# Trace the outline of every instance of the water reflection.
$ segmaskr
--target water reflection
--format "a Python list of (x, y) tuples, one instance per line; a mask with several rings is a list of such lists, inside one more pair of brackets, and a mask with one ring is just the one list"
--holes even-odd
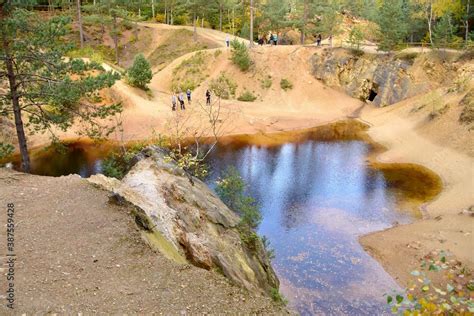
[(229, 165), (236, 166), (248, 184), (248, 189), (261, 205), (263, 220), (259, 228), (259, 233), (268, 237), (277, 255), (273, 263), (282, 283), (281, 290), (290, 301), (291, 306), (303, 314), (380, 314), (386, 312), (383, 293), (397, 287), (388, 274), (364, 251), (356, 239), (362, 234), (389, 227), (394, 222), (406, 222), (410, 219), (395, 211), (395, 198), (386, 187), (383, 174), (368, 168), (365, 163), (368, 147), (364, 142), (356, 141), (324, 142), (308, 141), (301, 144), (286, 144), (279, 147), (265, 148), (254, 146), (218, 148), (211, 157), (212, 175), (208, 182), (211, 186), (219, 173)]

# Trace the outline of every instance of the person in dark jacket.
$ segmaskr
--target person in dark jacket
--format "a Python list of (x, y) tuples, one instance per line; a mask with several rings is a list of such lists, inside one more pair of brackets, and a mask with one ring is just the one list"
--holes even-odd
[(207, 89), (206, 92), (206, 105), (211, 105), (211, 93), (209, 89)]

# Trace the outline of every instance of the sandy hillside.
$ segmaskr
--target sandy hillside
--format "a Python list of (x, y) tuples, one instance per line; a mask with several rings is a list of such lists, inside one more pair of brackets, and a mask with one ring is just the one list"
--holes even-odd
[(412, 109), (419, 104), (419, 97), (383, 109), (365, 108), (360, 117), (371, 125), (368, 132), (372, 139), (389, 149), (377, 158), (382, 162), (408, 162), (425, 166), (437, 173), (443, 181), (443, 191), (436, 199), (422, 206), (424, 218), (410, 225), (400, 226), (381, 232), (362, 237), (361, 242), (374, 257), (381, 261), (384, 267), (404, 285), (411, 271), (419, 267), (420, 259), (430, 252), (447, 251), (468, 267), (474, 268), (474, 217), (470, 209), (474, 204), (474, 161), (473, 157), (474, 139), (468, 128), (459, 124), (458, 120), (460, 109), (456, 102), (460, 98), (446, 99), (450, 107), (440, 118), (429, 119), (430, 112), (429, 108), (413, 114)]

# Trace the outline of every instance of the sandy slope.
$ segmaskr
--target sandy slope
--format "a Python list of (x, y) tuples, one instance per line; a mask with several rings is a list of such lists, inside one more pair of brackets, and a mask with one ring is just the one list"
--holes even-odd
[[(418, 260), (432, 251), (446, 250), (450, 252), (457, 258), (470, 267), (474, 267), (474, 218), (462, 212), (474, 204), (474, 159), (464, 152), (471, 152), (474, 146), (472, 135), (465, 131), (463, 136), (460, 132), (458, 137), (466, 139), (462, 151), (453, 149), (446, 143), (439, 143), (440, 138), (447, 137), (443, 134), (451, 134), (451, 138), (457, 138), (453, 130), (439, 128), (428, 135), (422, 132), (426, 127), (426, 116), (421, 115), (414, 117), (407, 116), (407, 109), (411, 109), (413, 101), (409, 100), (398, 105), (381, 109), (369, 108), (362, 112), (362, 119), (372, 125), (368, 134), (376, 141), (386, 146), (388, 150), (379, 156), (378, 160), (384, 162), (407, 162), (419, 164), (427, 167), (436, 172), (442, 178), (444, 187), (443, 192), (433, 201), (423, 206), (425, 218), (410, 225), (400, 226), (381, 232), (362, 237), (361, 242), (371, 254), (382, 262), (387, 271), (400, 280), (403, 285), (411, 270), (417, 268), (420, 264)], [(442, 122), (433, 122), (442, 126)]]
[[(208, 50), (213, 65), (209, 67), (207, 80), (193, 92), (193, 104), (181, 115), (197, 117), (203, 113), (199, 105), (205, 103), (205, 91), (210, 80), (225, 72), (239, 85), (238, 94), (245, 89), (253, 90), (260, 97), (254, 102), (242, 102), (235, 100), (222, 100), (223, 113), (222, 117), (225, 121), (225, 134), (268, 132), (311, 127), (345, 118), (360, 106), (361, 102), (349, 97), (343, 93), (327, 87), (313, 78), (310, 72), (309, 58), (317, 49), (287, 46), (277, 47), (258, 47), (252, 53), (257, 68), (248, 73), (243, 73), (229, 62), (230, 50), (221, 49), (222, 53), (217, 57), (213, 57), (213, 50)], [(173, 69), (195, 53), (190, 53), (179, 58), (155, 75), (149, 86), (152, 96), (132, 87), (121, 81), (114, 86), (113, 91), (123, 102), (125, 107), (122, 117), (125, 133), (121, 136), (125, 140), (150, 138), (154, 133), (169, 134), (169, 126), (174, 120), (175, 114), (171, 110), (171, 83)], [(268, 74), (272, 76), (273, 82), (272, 87), (267, 90), (261, 88), (259, 78)], [(294, 84), (294, 88), (286, 92), (280, 88), (279, 83), (281, 78), (287, 78)], [(201, 120), (197, 120), (189, 124), (201, 125)]]

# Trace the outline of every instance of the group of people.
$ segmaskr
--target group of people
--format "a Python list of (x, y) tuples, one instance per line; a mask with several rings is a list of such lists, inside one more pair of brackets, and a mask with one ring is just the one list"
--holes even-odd
[[(172, 109), (172, 111), (176, 111), (177, 107), (177, 103), (179, 102), (180, 108), (181, 110), (185, 110), (185, 102), (184, 95), (182, 91), (178, 92), (180, 93), (173, 93), (171, 97)], [(211, 93), (209, 89), (207, 89), (205, 94), (206, 98), (206, 105), (211, 105)], [(187, 88), (186, 95), (189, 106), (191, 104), (192, 94), (191, 90)]]
[(265, 44), (273, 45), (277, 45), (278, 43), (278, 36), (279, 35), (271, 33), (268, 39), (268, 41), (266, 36), (260, 36), (258, 40), (258, 44), (261, 46)]

